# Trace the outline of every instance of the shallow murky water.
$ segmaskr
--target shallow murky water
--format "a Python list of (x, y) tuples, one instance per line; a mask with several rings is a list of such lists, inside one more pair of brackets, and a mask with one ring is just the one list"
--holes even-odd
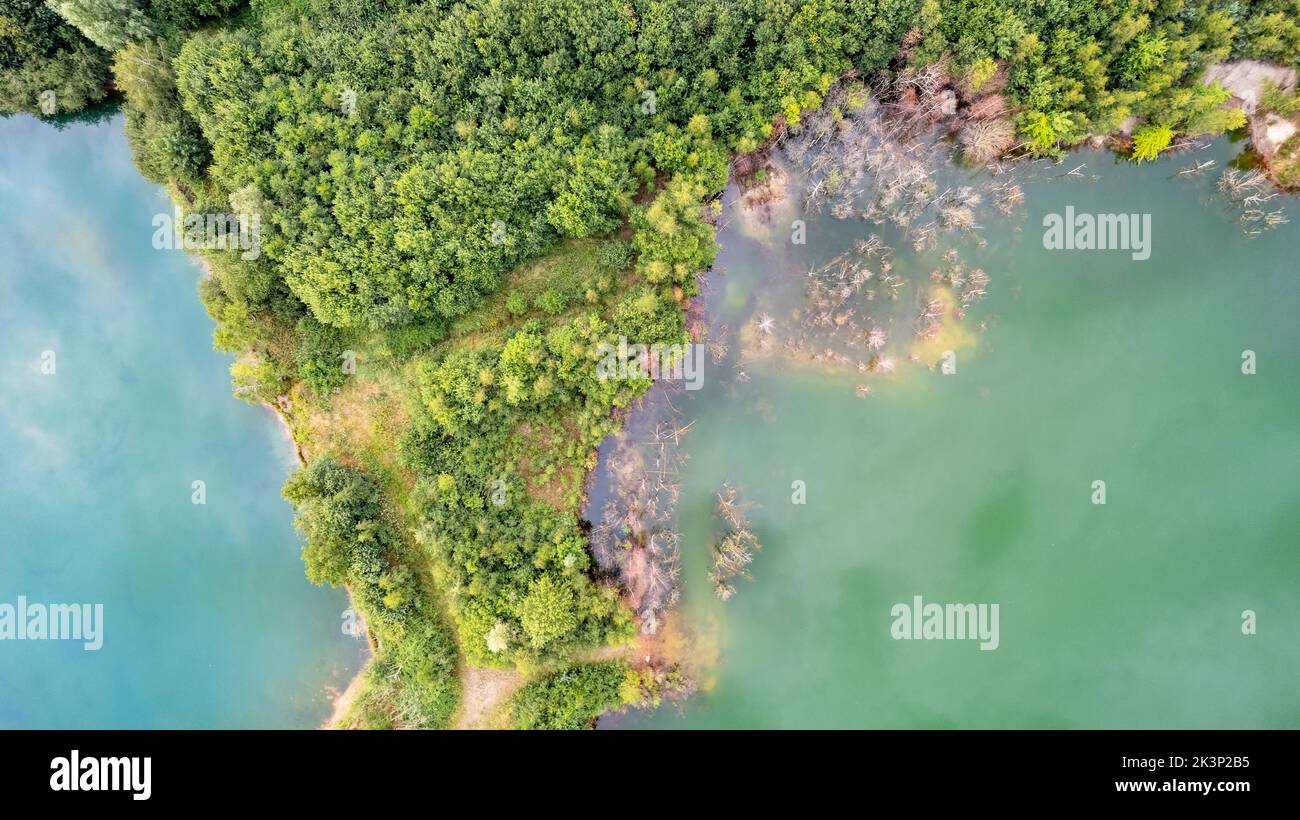
[[(706, 297), (729, 342), (725, 362), (706, 371), (705, 389), (682, 396), (680, 424), (694, 423), (683, 442), (679, 503), (682, 603), (669, 631), (704, 689), (683, 707), (606, 717), (604, 727), (1273, 727), (1300, 725), (1300, 598), (1294, 593), (1300, 578), (1300, 322), (1300, 220), (1248, 239), (1214, 183), (1236, 149), (1223, 139), (1193, 155), (1218, 164), (1202, 176), (1180, 176), (1192, 154), (1134, 168), (1103, 152), (1083, 152), (1004, 176), (947, 168), (939, 192), (968, 185), (981, 194), (972, 231), (945, 231), (918, 253), (913, 230), (804, 210), (805, 172), (789, 168), (787, 204), (773, 204), (767, 225), (743, 210), (734, 185), (726, 194), (719, 235), (722, 250)], [(1044, 216), (1074, 212), (1150, 214), (1150, 259), (1136, 262), (1127, 250), (1045, 250)], [(984, 652), (975, 640), (894, 640), (893, 607), (923, 602), (998, 604), (998, 647)], [(739, 487), (760, 549), (728, 602), (718, 600), (708, 579), (713, 544), (723, 531), (714, 508), (726, 481)], [(873, 275), (830, 312), (809, 274), (844, 256)], [(995, 187), (1009, 179), (1023, 187), (1024, 201), (1007, 216), (997, 211)], [(962, 306), (962, 292), (976, 268), (988, 274), (987, 294)], [(855, 254), (876, 233), (893, 254)], [(806, 245), (791, 242), (794, 219), (805, 220)], [(1243, 611), (1255, 612), (1258, 634), (1243, 635)], [(883, 258), (902, 284), (881, 286)], [(1255, 352), (1256, 374), (1241, 372), (1246, 350)], [(1294, 221), (1300, 218), (1295, 198), (1279, 198)], [(886, 331), (883, 346), (867, 342), (874, 328)], [(1105, 504), (1095, 504), (1097, 481), (1105, 481)], [(937, 320), (923, 317), (935, 298)]]

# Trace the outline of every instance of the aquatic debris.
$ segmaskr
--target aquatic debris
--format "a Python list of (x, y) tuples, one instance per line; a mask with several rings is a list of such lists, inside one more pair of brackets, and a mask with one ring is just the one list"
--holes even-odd
[(603, 570), (619, 574), (627, 603), (638, 614), (643, 632), (653, 633), (661, 622), (660, 613), (675, 604), (680, 594), (680, 535), (676, 528), (676, 509), (681, 490), (678, 475), (687, 458), (681, 444), (695, 422), (684, 423), (672, 400), (672, 391), (681, 383), (659, 382), (639, 402), (639, 411), (630, 415), (625, 429), (611, 440), (611, 451), (605, 456), (610, 496), (604, 503), (598, 520), (591, 524), (590, 539), (593, 557)]
[(758, 224), (767, 224), (771, 221), (773, 204), (782, 202), (786, 195), (786, 182), (784, 174), (779, 166), (772, 163), (768, 155), (768, 147), (764, 146), (756, 151), (737, 156), (732, 164), (732, 175), (737, 181), (742, 191), (742, 204), (745, 210), (754, 213)]
[(869, 259), (884, 250), (885, 246), (880, 236), (876, 234), (871, 234), (867, 240), (859, 240), (855, 245), (856, 252)]
[(933, 298), (926, 301), (922, 306), (916, 320), (916, 334), (919, 338), (926, 339), (931, 338), (936, 335), (941, 325), (944, 304), (942, 300)]
[(1217, 164), (1215, 160), (1212, 159), (1201, 162), (1195, 162), (1191, 165), (1183, 168), (1178, 171), (1180, 176), (1189, 176), (1198, 175)]
[[(953, 167), (954, 146), (948, 138), (955, 126), (1007, 115), (1001, 102), (992, 103), (977, 116), (967, 112), (937, 124), (934, 118), (954, 101), (943, 95), (950, 81), (945, 71), (904, 71), (893, 80), (882, 75), (868, 84), (853, 79), (829, 89), (820, 110), (805, 112), (799, 123), (784, 129), (773, 146), (790, 176), (794, 202), (808, 215), (821, 213), (845, 220), (855, 214), (865, 222), (882, 226), (849, 241), (850, 247), (817, 259), (804, 273), (804, 303), (786, 319), (769, 301), (750, 319), (752, 331), (742, 339), (743, 355), (776, 355), (850, 372), (888, 374), (904, 359), (905, 350), (888, 350), (890, 343), (914, 332), (923, 339), (936, 338), (944, 322), (961, 320), (970, 305), (985, 295), (990, 278), (983, 270), (967, 270), (954, 246), (958, 241), (984, 246), (981, 223), (992, 212), (1010, 215), (1023, 204), (1025, 193), (1017, 182), (1004, 176), (1011, 163), (1002, 163), (991, 176), (977, 179)], [(942, 303), (928, 303), (937, 294), (918, 280), (912, 252), (896, 268), (896, 246), (921, 254), (938, 250), (945, 262), (930, 278), (942, 287)], [(1003, 127), (992, 122), (978, 127), (995, 131)], [(779, 322), (768, 322), (769, 314), (782, 317)]]
[(961, 295), (961, 303), (966, 306), (973, 301), (986, 295), (986, 287), (991, 278), (981, 269), (974, 269), (966, 278), (965, 282), (966, 286)]
[(1278, 192), (1265, 174), (1259, 170), (1245, 171), (1229, 168), (1219, 177), (1218, 188), (1238, 210), (1238, 219), (1247, 235), (1257, 235), (1266, 230), (1288, 222), (1284, 209), (1278, 208), (1271, 210), (1263, 206), (1278, 196)]
[(1235, 199), (1243, 199), (1255, 196), (1272, 190), (1271, 184), (1263, 173), (1257, 170), (1246, 171), (1233, 168), (1225, 171), (1220, 177), (1218, 184), (1219, 190)]
[(1024, 202), (1024, 195), (1022, 187), (1013, 181), (1008, 181), (995, 186), (992, 190), (996, 208), (1004, 215), (1009, 216)]
[(961, 230), (967, 230), (975, 226), (974, 213), (970, 208), (962, 206), (955, 206), (942, 209), (940, 215), (946, 228)]
[(706, 344), (706, 350), (713, 364), (722, 364), (726, 359), (729, 352), (729, 345), (727, 339), (727, 329), (725, 325), (719, 325), (716, 333), (709, 334)]
[(978, 119), (968, 123), (959, 131), (958, 140), (964, 154), (974, 163), (985, 164), (1008, 152), (1016, 143), (1015, 126), (1009, 119)]
[(729, 483), (725, 483), (718, 495), (717, 513), (729, 530), (713, 547), (713, 562), (708, 577), (718, 597), (725, 601), (734, 595), (736, 589), (732, 581), (739, 576), (752, 580), (747, 568), (754, 558), (754, 552), (762, 548), (749, 526), (746, 511), (748, 505), (740, 500), (738, 490)]

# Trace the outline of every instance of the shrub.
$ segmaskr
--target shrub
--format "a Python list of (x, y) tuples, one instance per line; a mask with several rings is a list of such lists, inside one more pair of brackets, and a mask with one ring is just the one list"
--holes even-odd
[(595, 719), (603, 712), (624, 705), (623, 693), (628, 669), (626, 661), (613, 660), (597, 663), (571, 666), (545, 676), (525, 686), (512, 700), (510, 712), (511, 724), (518, 729), (588, 729), (593, 727)]

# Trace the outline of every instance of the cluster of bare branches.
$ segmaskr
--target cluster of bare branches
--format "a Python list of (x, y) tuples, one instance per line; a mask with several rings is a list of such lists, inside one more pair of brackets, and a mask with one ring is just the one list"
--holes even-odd
[(679, 475), (687, 457), (682, 444), (695, 422), (684, 422), (674, 403), (674, 390), (681, 390), (680, 382), (659, 381), (639, 402), (622, 432), (612, 440), (612, 449), (607, 457), (610, 493), (591, 532), (592, 553), (603, 570), (618, 573), (630, 604), (639, 615), (643, 631), (656, 632), (662, 612), (675, 604), (680, 596), (680, 540), (676, 513), (681, 487)]
[(878, 75), (873, 85), (873, 91), (880, 97), (889, 101), (885, 106), (888, 114), (900, 128), (915, 131), (953, 116), (957, 112), (958, 100), (956, 93), (951, 87), (951, 79), (946, 62), (942, 60), (919, 68), (907, 68), (892, 77), (886, 74)]
[(705, 348), (713, 364), (722, 364), (726, 360), (729, 353), (729, 348), (727, 328), (725, 324), (719, 324), (714, 331), (705, 333)]
[(924, 299), (915, 322), (916, 334), (919, 338), (926, 339), (931, 338), (937, 334), (941, 325), (945, 307), (943, 300), (936, 298)]
[[(820, 111), (804, 113), (800, 123), (783, 131), (776, 147), (792, 178), (801, 179), (802, 212), (867, 222), (873, 227), (866, 239), (805, 271), (805, 304), (780, 320), (756, 310), (743, 353), (781, 349), (783, 354), (844, 370), (882, 374), (893, 371), (896, 360), (884, 348), (909, 322), (920, 338), (932, 338), (948, 315), (960, 320), (969, 304), (985, 295), (990, 278), (983, 270), (966, 270), (954, 256), (935, 279), (951, 289), (951, 299), (904, 277), (909, 259), (895, 264), (895, 244), (921, 254), (965, 240), (983, 246), (981, 221), (994, 211), (1010, 216), (1023, 205), (1025, 194), (1017, 180), (1006, 177), (1007, 170), (1024, 163), (1000, 160), (990, 176), (976, 180), (954, 167), (952, 143), (944, 138), (955, 124), (1005, 116), (1004, 103), (995, 99), (975, 113), (954, 114), (951, 81), (942, 65), (862, 84), (854, 81), (831, 88)], [(906, 295), (916, 297), (915, 314), (894, 306)], [(871, 388), (859, 383), (857, 395), (867, 396)]]
[(1005, 216), (1010, 216), (1023, 204), (1024, 198), (1023, 188), (1013, 180), (1007, 180), (992, 187), (990, 193), (997, 209)]
[(932, 281), (946, 286), (956, 294), (960, 303), (958, 318), (961, 318), (960, 312), (971, 303), (985, 295), (990, 278), (982, 269), (967, 270), (956, 249), (950, 249), (943, 254), (944, 266), (930, 274)]
[[(842, 367), (863, 369), (865, 364), (848, 355), (852, 348), (883, 346), (884, 331), (862, 311), (868, 302), (896, 299), (905, 281), (893, 271), (893, 250), (874, 234), (867, 239), (858, 241), (853, 248), (809, 270), (806, 275), (806, 307), (800, 313), (792, 334), (785, 336), (784, 347), (788, 353), (818, 361), (825, 361)], [(775, 327), (775, 320), (763, 313), (757, 322), (760, 330), (759, 348), (764, 351), (776, 343), (771, 331), (761, 332), (764, 327)], [(838, 351), (826, 345), (839, 340)]]
[(754, 554), (761, 547), (748, 522), (747, 509), (748, 505), (740, 499), (737, 489), (729, 483), (725, 483), (718, 495), (717, 513), (727, 527), (727, 532), (713, 547), (713, 563), (708, 576), (716, 594), (723, 600), (729, 599), (736, 591), (733, 580), (738, 577), (752, 579), (748, 571), (748, 566), (753, 560)]
[[(792, 354), (847, 369), (880, 374), (894, 371), (894, 359), (883, 352), (890, 338), (886, 328), (866, 313), (871, 303), (897, 301), (906, 282), (892, 270), (893, 249), (874, 234), (807, 272), (806, 306), (783, 346)], [(952, 290), (952, 300), (915, 288), (916, 305), (912, 323), (918, 339), (933, 338), (948, 315), (961, 320), (970, 304), (984, 296), (991, 278), (981, 269), (968, 270), (956, 249), (950, 247), (943, 256), (944, 265), (931, 273), (931, 280)], [(763, 313), (755, 320), (759, 331), (759, 350), (767, 350), (774, 344), (773, 337), (762, 329), (773, 327), (775, 320)], [(979, 193), (959, 189), (951, 195), (952, 208), (969, 208), (979, 203)], [(869, 389), (858, 389), (860, 397), (869, 394)]]
[(1257, 235), (1269, 229), (1288, 222), (1283, 208), (1270, 209), (1269, 204), (1279, 193), (1265, 174), (1258, 170), (1244, 171), (1230, 168), (1219, 177), (1218, 188), (1239, 211), (1238, 217), (1247, 235)]
[[(986, 199), (1008, 216), (1023, 202), (1023, 191), (1013, 182), (990, 182), (983, 193), (967, 183), (945, 188), (938, 179), (953, 157), (941, 123), (955, 111), (956, 98), (946, 86), (950, 79), (941, 65), (918, 71), (905, 71), (893, 79), (879, 78), (866, 93), (860, 85), (839, 85), (830, 90), (820, 111), (805, 113), (803, 122), (783, 133), (779, 144), (786, 158), (802, 170), (806, 179), (801, 204), (804, 213), (817, 214), (827, 208), (834, 219), (858, 218), (874, 224), (894, 226), (919, 253), (933, 246), (942, 232), (977, 232), (977, 206)], [(988, 117), (969, 120), (962, 145), (968, 154), (984, 152), (981, 161), (988, 161), (1012, 147), (1005, 141), (1014, 139), (1014, 130), (1006, 120)]]
[(1003, 118), (972, 119), (959, 131), (958, 140), (964, 153), (971, 161), (981, 164), (991, 162), (1004, 154), (1016, 145), (1016, 134), (1014, 125), (1009, 119)]
[[(805, 213), (818, 213), (829, 202), (831, 215), (844, 220), (856, 216), (882, 224), (887, 221), (905, 227), (917, 219), (930, 203), (937, 187), (930, 174), (934, 154), (944, 148), (938, 134), (916, 134), (916, 124), (925, 119), (927, 110), (879, 101), (896, 96), (892, 90), (887, 96), (881, 88), (855, 102), (849, 95), (864, 93), (860, 87), (837, 86), (829, 92), (822, 110), (806, 114), (800, 126), (783, 134), (782, 147), (787, 157), (806, 170), (809, 180), (802, 203)], [(935, 81), (927, 71), (895, 81), (916, 95), (916, 88), (926, 88)]]

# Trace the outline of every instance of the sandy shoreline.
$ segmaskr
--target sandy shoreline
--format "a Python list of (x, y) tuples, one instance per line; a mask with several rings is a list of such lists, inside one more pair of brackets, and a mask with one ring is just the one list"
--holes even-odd
[[(334, 697), (330, 716), (317, 728), (322, 729), (333, 729), (346, 715), (359, 694), (362, 685), (364, 673), (373, 657), (375, 648), (368, 629), (362, 620), (361, 624), (366, 640), (366, 651), (358, 668), (344, 690)], [(349, 607), (358, 619), (362, 617), (355, 605), (351, 588), (345, 587), (348, 598)]]
[[(369, 631), (365, 630), (368, 650), (362, 662), (345, 689), (334, 698), (329, 717), (317, 728), (322, 729), (332, 729), (347, 713), (360, 691), (364, 672), (374, 654), (374, 647), (369, 638)], [(261, 402), (277, 419), (288, 444), (292, 447), (295, 457), (300, 467), (307, 467), (307, 456), (293, 434), (293, 429), (286, 411), (283, 407), (267, 402)], [(360, 618), (360, 612), (355, 606), (352, 590), (345, 586), (350, 609)]]
[(362, 685), (362, 673), (365, 667), (363, 663), (362, 669), (358, 670), (345, 689), (334, 698), (331, 713), (325, 721), (317, 728), (323, 730), (336, 729), (338, 724), (347, 714), (359, 693)]

